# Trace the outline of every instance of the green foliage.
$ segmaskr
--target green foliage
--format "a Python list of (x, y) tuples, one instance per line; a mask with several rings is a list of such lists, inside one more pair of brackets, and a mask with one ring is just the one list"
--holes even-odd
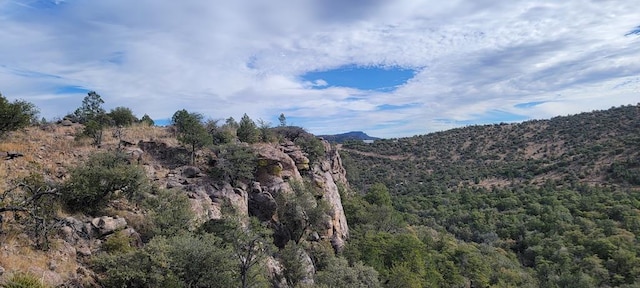
[(380, 183), (376, 183), (369, 188), (368, 193), (364, 197), (365, 200), (371, 204), (382, 206), (386, 206), (390, 207), (392, 204), (391, 200), (391, 196), (387, 188), (384, 184)]
[(148, 189), (148, 182), (144, 170), (140, 167), (129, 163), (125, 155), (114, 153), (105, 152), (91, 155), (89, 159), (84, 163), (71, 169), (70, 174), (70, 179), (64, 183), (62, 190), (63, 199), (69, 209), (73, 211), (79, 211), (94, 214), (101, 210), (111, 200), (124, 197), (137, 202)]
[(103, 137), (103, 131), (104, 125), (99, 122), (95, 120), (91, 120), (87, 121), (84, 128), (82, 132), (82, 136), (84, 136), (88, 137), (92, 139), (92, 144), (96, 146), (97, 146), (101, 145)]
[(225, 247), (221, 239), (210, 234), (196, 235), (187, 235), (189, 234), (169, 238), (168, 242), (169, 246), (168, 255), (171, 260), (171, 271), (183, 282), (185, 287), (232, 287), (236, 282), (238, 271), (236, 271), (232, 252)]
[(144, 124), (148, 126), (154, 126), (155, 124), (155, 122), (153, 120), (149, 115), (145, 114), (144, 114), (142, 118), (140, 119), (140, 123)]
[(1, 287), (6, 288), (44, 288), (49, 287), (43, 283), (40, 279), (34, 275), (29, 273), (16, 273), (10, 276), (5, 282), (6, 283), (0, 284)]
[(290, 184), (294, 193), (279, 193), (276, 198), (277, 206), (276, 212), (281, 225), (281, 228), (276, 232), (278, 240), (276, 244), (280, 247), (284, 246), (290, 239), (297, 244), (306, 236), (310, 229), (318, 229), (330, 216), (330, 206), (322, 199), (315, 200), (312, 184), (306, 182), (300, 183), (293, 180)]
[[(373, 268), (364, 265), (360, 262), (356, 262), (354, 265), (350, 266), (346, 259), (339, 257), (333, 257), (329, 262), (325, 269), (317, 272), (316, 277), (316, 284), (320, 287), (342, 287), (365, 288), (370, 288), (381, 287), (381, 286), (378, 280), (378, 273)], [(400, 287), (410, 287), (408, 286), (397, 286)]]
[(105, 287), (184, 287), (171, 268), (171, 258), (169, 258), (169, 251), (171, 248), (168, 241), (164, 238), (155, 238), (142, 249), (138, 249), (131, 252), (119, 254), (103, 254), (92, 258), (91, 262), (94, 270), (100, 275), (100, 283)]
[(229, 246), (233, 259), (236, 264), (238, 281), (243, 288), (249, 287), (264, 286), (267, 284), (266, 277), (265, 260), (275, 248), (273, 246), (272, 231), (267, 227), (262, 224), (255, 218), (250, 218), (249, 225), (245, 226), (240, 223), (239, 220), (232, 217), (227, 217), (220, 220), (211, 220), (204, 231), (210, 231), (215, 232), (215, 235), (220, 235), (225, 242)]
[(96, 120), (95, 118), (106, 113), (106, 111), (102, 108), (102, 104), (104, 104), (104, 101), (99, 94), (94, 91), (90, 91), (83, 99), (82, 106), (77, 109), (74, 113), (75, 120), (82, 124), (84, 124), (91, 120)]
[(185, 194), (179, 191), (159, 189), (153, 195), (149, 195), (144, 201), (142, 205), (149, 210), (147, 218), (150, 220), (143, 231), (140, 231), (144, 239), (149, 239), (157, 235), (170, 237), (180, 234), (186, 231), (190, 228), (191, 222), (194, 217), (188, 198)]
[(640, 185), (640, 159), (636, 158), (632, 159), (628, 159), (624, 161), (615, 161), (611, 166), (609, 170), (611, 178), (620, 182), (625, 183), (632, 185)]
[(115, 254), (103, 254), (93, 258), (92, 263), (95, 271), (101, 275), (100, 280), (105, 287), (232, 287), (236, 276), (230, 252), (224, 246), (219, 238), (209, 234), (199, 235), (183, 234), (169, 238), (157, 237), (151, 240), (144, 248), (125, 253)]
[(274, 133), (271, 128), (271, 123), (265, 121), (259, 118), (258, 123), (259, 137), (259, 141), (268, 143), (271, 142), (277, 142), (277, 138), (276, 138)]
[[(639, 285), (638, 256), (640, 247), (635, 240), (640, 230), (639, 197), (637, 185), (640, 106), (626, 106), (618, 108), (519, 124), (473, 126), (409, 138), (380, 140), (370, 144), (352, 142), (344, 144), (345, 150), (341, 151), (351, 187), (362, 193), (373, 183), (382, 183), (389, 188), (395, 211), (387, 211), (371, 196), (365, 201), (356, 197), (343, 197), (343, 205), (350, 227), (351, 241), (344, 253), (352, 261), (361, 260), (377, 269), (383, 279), (391, 279), (394, 275), (417, 275), (404, 260), (394, 266), (384, 265), (385, 251), (394, 247), (397, 235), (414, 231), (424, 246), (422, 256), (427, 264), (420, 281), (423, 286), (576, 287), (610, 287)], [(403, 220), (412, 225), (408, 227), (397, 220)], [(410, 287), (414, 279), (403, 284)]]
[(306, 253), (302, 247), (295, 242), (291, 241), (279, 252), (280, 260), (283, 267), (283, 274), (287, 282), (290, 287), (294, 287), (307, 276), (306, 266), (303, 258)]
[(118, 231), (107, 238), (103, 243), (101, 247), (103, 251), (114, 254), (115, 253), (125, 253), (130, 252), (134, 249), (131, 245), (129, 237), (124, 233), (122, 231)]
[(0, 137), (7, 132), (17, 130), (25, 127), (36, 121), (38, 113), (38, 111), (34, 105), (26, 101), (16, 100), (12, 103), (11, 103), (4, 97), (0, 93)]
[(243, 145), (228, 144), (217, 146), (212, 149), (218, 157), (210, 160), (211, 167), (210, 174), (213, 179), (223, 182), (235, 183), (240, 182), (248, 183), (253, 180), (256, 167), (257, 157), (256, 155), (250, 147)]
[(196, 113), (190, 113), (183, 109), (178, 111), (173, 115), (172, 120), (173, 125), (175, 125), (178, 130), (178, 139), (182, 144), (190, 146), (192, 164), (195, 164), (195, 154), (196, 150), (212, 143), (213, 139), (202, 124), (203, 115)]
[(209, 134), (211, 135), (214, 145), (227, 144), (234, 142), (236, 138), (236, 129), (234, 125), (224, 124), (220, 126), (218, 124), (219, 120), (209, 120), (205, 123), (205, 127)]
[(124, 107), (116, 107), (109, 112), (108, 115), (113, 121), (113, 125), (118, 126), (129, 126), (138, 121), (137, 117), (133, 113), (130, 108)]
[(260, 139), (260, 133), (257, 126), (253, 120), (246, 114), (244, 114), (239, 123), (238, 129), (237, 130), (237, 134), (239, 141), (249, 143), (257, 143)]

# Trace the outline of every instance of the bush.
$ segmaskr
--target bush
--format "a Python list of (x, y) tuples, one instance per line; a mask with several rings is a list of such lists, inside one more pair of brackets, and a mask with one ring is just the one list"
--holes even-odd
[(48, 286), (43, 283), (35, 276), (31, 274), (27, 273), (16, 273), (9, 277), (9, 278), (5, 283), (0, 286), (6, 288), (45, 288)]
[(117, 107), (113, 109), (108, 114), (108, 115), (112, 120), (114, 125), (117, 126), (129, 126), (138, 121), (138, 120), (130, 109), (126, 107)]
[(85, 212), (93, 214), (103, 209), (110, 200), (125, 197), (131, 200), (139, 201), (148, 188), (146, 175), (141, 167), (130, 164), (124, 154), (114, 153), (99, 153), (91, 156), (86, 162), (71, 170), (71, 178), (63, 185), (63, 200), (67, 204), (67, 208), (73, 211)]
[(100, 282), (105, 287), (233, 287), (235, 283), (233, 259), (227, 248), (222, 245), (221, 240), (210, 234), (200, 235), (181, 234), (170, 238), (157, 237), (148, 243), (144, 248), (123, 254), (102, 254), (92, 259), (93, 268), (100, 276)]
[(172, 236), (179, 234), (180, 232), (188, 230), (190, 223), (194, 217), (188, 198), (184, 193), (180, 193), (176, 191), (160, 189), (153, 195), (144, 200), (143, 206), (150, 210), (148, 217), (150, 222), (146, 231), (141, 231), (143, 238), (149, 239), (155, 235)]
[(257, 157), (250, 147), (241, 145), (221, 145), (214, 148), (217, 158), (210, 161), (211, 166), (213, 166), (210, 172), (211, 177), (221, 182), (233, 182), (241, 181), (247, 183), (253, 180), (256, 167)]
[(366, 266), (359, 262), (355, 263), (353, 266), (349, 266), (347, 259), (334, 257), (329, 262), (325, 270), (319, 271), (316, 275), (316, 284), (321, 287), (360, 287), (364, 288), (381, 287), (378, 278), (378, 273), (371, 267)]
[(169, 245), (166, 239), (162, 238), (154, 239), (142, 249), (122, 254), (103, 254), (92, 258), (92, 269), (103, 276), (98, 279), (104, 287), (182, 287), (181, 283), (170, 269), (170, 258), (168, 257)]
[(36, 122), (38, 111), (33, 104), (25, 101), (17, 100), (10, 104), (7, 99), (0, 94), (0, 136), (7, 132), (17, 130)]
[(129, 237), (121, 231), (120, 231), (108, 237), (102, 245), (102, 249), (106, 252), (111, 253), (124, 253), (131, 252), (133, 248), (131, 245)]

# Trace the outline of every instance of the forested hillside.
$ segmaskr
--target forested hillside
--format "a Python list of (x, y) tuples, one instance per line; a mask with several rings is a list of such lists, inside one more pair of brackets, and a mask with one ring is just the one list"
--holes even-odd
[[(367, 264), (377, 268), (384, 278), (385, 272), (407, 268), (417, 278), (410, 282), (413, 287), (490, 286), (591, 287), (632, 286), (640, 284), (640, 246), (638, 242), (640, 231), (640, 106), (626, 106), (607, 110), (516, 124), (502, 124), (468, 127), (408, 138), (379, 140), (372, 144), (357, 142), (344, 143), (341, 150), (351, 188), (374, 204), (376, 191), (388, 190), (392, 216), (372, 221), (356, 214), (362, 209), (355, 205), (345, 205), (354, 240), (351, 247)], [(425, 262), (426, 266), (414, 265), (407, 259), (386, 262), (370, 255), (390, 239), (413, 237), (414, 246), (409, 254)]]

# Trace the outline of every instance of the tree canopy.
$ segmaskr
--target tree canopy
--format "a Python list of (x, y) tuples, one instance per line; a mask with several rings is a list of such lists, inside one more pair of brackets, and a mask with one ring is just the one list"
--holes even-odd
[(17, 130), (23, 128), (36, 121), (38, 110), (33, 104), (22, 100), (17, 100), (10, 102), (0, 93), (0, 136), (7, 132)]

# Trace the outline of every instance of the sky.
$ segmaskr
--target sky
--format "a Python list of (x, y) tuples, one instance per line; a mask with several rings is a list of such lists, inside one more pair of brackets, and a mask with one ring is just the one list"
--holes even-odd
[(179, 109), (200, 113), (210, 119), (241, 118), (243, 114), (277, 125), (281, 112), (287, 117), (287, 124), (301, 126), (315, 134), (333, 134), (361, 130), (372, 136), (388, 138), (420, 135), (462, 126), (542, 119), (640, 103), (640, 13), (635, 0), (565, 0), (561, 1), (477, 0), (424, 1), (416, 0), (269, 0), (202, 1), (198, 0), (0, 0), (0, 92), (10, 100), (21, 99), (34, 103), (47, 119), (60, 118), (78, 108), (88, 91), (96, 91), (103, 99), (107, 110), (120, 106), (129, 107), (139, 117), (146, 114), (157, 120), (168, 119)]

